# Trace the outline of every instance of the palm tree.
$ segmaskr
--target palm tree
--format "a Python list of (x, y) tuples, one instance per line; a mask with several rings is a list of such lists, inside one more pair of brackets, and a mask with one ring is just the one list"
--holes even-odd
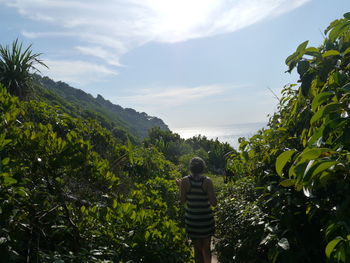
[(23, 52), (22, 47), (22, 43), (18, 43), (18, 39), (12, 42), (12, 47), (0, 45), (0, 81), (7, 89), (11, 94), (19, 97), (20, 98), (24, 98), (28, 95), (30, 87), (29, 83), (32, 78), (32, 73), (37, 72), (41, 72), (34, 66), (37, 64), (47, 67), (39, 58), (40, 54), (33, 53), (31, 49), (32, 45), (29, 45)]

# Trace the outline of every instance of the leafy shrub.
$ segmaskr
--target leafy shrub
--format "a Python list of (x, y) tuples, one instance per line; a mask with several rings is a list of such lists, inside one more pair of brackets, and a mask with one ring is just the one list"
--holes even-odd
[[(350, 230), (349, 171), (349, 151), (350, 147), (349, 132), (349, 87), (350, 75), (349, 71), (350, 53), (350, 14), (346, 13), (343, 18), (333, 21), (324, 33), (328, 35), (320, 47), (308, 47), (306, 41), (298, 46), (295, 52), (285, 60), (290, 73), (295, 67), (300, 77), (298, 85), (288, 85), (283, 90), (277, 112), (271, 117), (267, 129), (262, 130), (250, 139), (241, 141), (240, 153), (231, 157), (233, 170), (248, 172), (254, 176), (258, 185), (262, 191), (260, 209), (268, 215), (262, 242), (268, 250), (267, 256), (270, 262), (350, 262)], [(243, 161), (243, 165), (236, 164)]]
[(36, 261), (41, 262), (53, 261), (84, 262), (136, 262), (145, 261), (160, 262), (185, 262), (189, 260), (190, 254), (189, 246), (185, 240), (184, 229), (177, 226), (178, 214), (175, 198), (177, 189), (174, 180), (179, 175), (172, 164), (165, 160), (155, 149), (120, 145), (108, 131), (92, 120), (87, 121), (61, 114), (59, 109), (33, 101), (21, 103), (0, 86), (0, 248), (1, 259), (10, 262)]
[(264, 234), (264, 227), (266, 220), (266, 215), (262, 212), (259, 204), (257, 191), (252, 177), (246, 177), (229, 184), (222, 192), (219, 197), (219, 201), (216, 213), (216, 224), (218, 240), (215, 247), (217, 251), (219, 262), (266, 262), (266, 257), (264, 249), (260, 244), (261, 238)]

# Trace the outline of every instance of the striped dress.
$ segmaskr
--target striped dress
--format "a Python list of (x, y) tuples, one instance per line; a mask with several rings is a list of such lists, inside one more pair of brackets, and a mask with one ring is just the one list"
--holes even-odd
[(191, 239), (202, 239), (210, 237), (214, 234), (214, 219), (212, 211), (210, 205), (208, 195), (202, 188), (203, 183), (206, 177), (202, 177), (196, 180), (191, 176), (189, 176), (190, 188), (186, 195), (186, 201), (185, 218), (186, 228), (188, 235)]

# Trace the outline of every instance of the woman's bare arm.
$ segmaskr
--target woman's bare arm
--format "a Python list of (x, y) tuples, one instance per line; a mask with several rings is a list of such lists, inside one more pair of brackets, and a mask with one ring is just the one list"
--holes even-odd
[(187, 178), (183, 178), (183, 180), (182, 178), (178, 184), (180, 189), (180, 200), (181, 204), (184, 204), (186, 201), (186, 194), (188, 190), (188, 184), (189, 182)]
[(217, 200), (212, 181), (210, 178), (207, 178), (206, 181), (206, 191), (208, 195), (209, 201), (212, 206), (216, 206), (217, 204)]

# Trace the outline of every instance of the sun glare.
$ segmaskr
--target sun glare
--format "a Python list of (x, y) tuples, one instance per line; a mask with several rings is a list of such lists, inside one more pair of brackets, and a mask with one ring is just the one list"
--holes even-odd
[(173, 37), (180, 39), (190, 37), (189, 35), (195, 30), (192, 29), (197, 29), (205, 26), (205, 24), (208, 20), (208, 18), (212, 13), (219, 5), (220, 1), (200, 0), (191, 0), (193, 1), (185, 0), (170, 1), (158, 0), (151, 0), (147, 3), (154, 13), (158, 24), (154, 26), (162, 33), (167, 32), (171, 33)]

